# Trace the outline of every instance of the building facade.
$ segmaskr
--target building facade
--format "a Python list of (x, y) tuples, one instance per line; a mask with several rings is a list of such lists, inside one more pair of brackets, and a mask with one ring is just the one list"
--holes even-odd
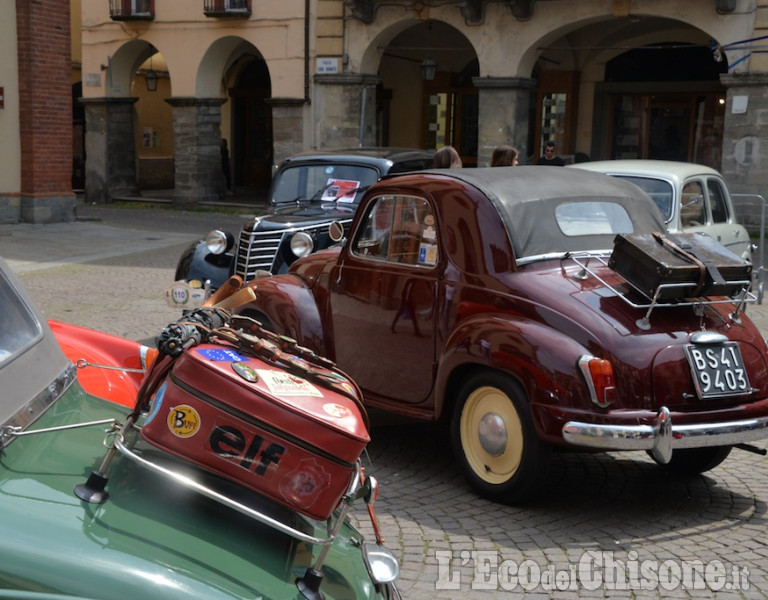
[(0, 189), (0, 223), (13, 223), (21, 221), (39, 223), (69, 221), (75, 219), (75, 198), (71, 186), (72, 163), (72, 117), (70, 27), (69, 3), (53, 0), (27, 2), (20, 0), (0, 0), (3, 17), (0, 21), (0, 45), (5, 60), (0, 61)]
[(545, 141), (553, 140), (566, 160), (618, 158), (667, 158), (704, 163), (722, 170), (736, 191), (762, 194), (764, 177), (760, 166), (768, 138), (762, 123), (768, 107), (768, 55), (762, 49), (768, 30), (768, 0), (458, 0), (450, 2), (397, 0), (285, 0), (278, 3), (253, 0), (82, 0), (82, 104), (85, 110), (85, 188), (90, 201), (107, 201), (155, 187), (172, 187), (177, 206), (191, 206), (223, 196), (220, 138), (228, 138), (235, 187), (266, 190), (273, 165), (296, 151), (378, 145), (431, 148), (454, 144), (467, 165), (487, 166), (494, 146), (509, 143), (521, 149), (521, 164), (536, 162)]

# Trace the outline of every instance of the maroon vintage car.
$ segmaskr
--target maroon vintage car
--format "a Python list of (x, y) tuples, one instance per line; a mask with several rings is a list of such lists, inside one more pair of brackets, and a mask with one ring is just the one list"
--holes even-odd
[[(243, 310), (267, 326), (332, 359), (362, 387), (367, 406), (423, 420), (447, 419), (457, 456), (471, 485), (482, 495), (509, 503), (530, 497), (545, 477), (553, 447), (596, 450), (645, 450), (660, 464), (678, 473), (699, 473), (720, 464), (734, 446), (760, 451), (748, 443), (768, 436), (768, 367), (766, 342), (742, 309), (751, 296), (749, 264), (710, 240), (666, 240), (663, 220), (652, 200), (632, 184), (594, 173), (542, 167), (431, 171), (387, 178), (367, 191), (345, 243), (296, 262), (288, 274), (254, 280), (256, 299)], [(633, 255), (625, 249), (650, 238), (659, 248)], [(674, 255), (682, 264), (654, 263), (656, 250)], [(682, 273), (683, 281), (661, 279)]]

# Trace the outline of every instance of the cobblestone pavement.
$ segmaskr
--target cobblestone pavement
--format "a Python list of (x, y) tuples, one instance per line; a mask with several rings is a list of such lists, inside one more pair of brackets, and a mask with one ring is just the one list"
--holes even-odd
[[(564, 454), (556, 456), (541, 499), (526, 506), (507, 507), (480, 499), (469, 489), (453, 461), (446, 433), (437, 424), (375, 426), (369, 450), (370, 469), (382, 486), (376, 510), (385, 542), (403, 561), (399, 587), (405, 599), (534, 598), (768, 598), (768, 480), (766, 458), (736, 449), (720, 467), (702, 476), (683, 480), (662, 473), (645, 454)], [(0, 255), (12, 265), (47, 316), (147, 342), (178, 314), (163, 304), (163, 292), (172, 279), (175, 263), (183, 248), (214, 226), (238, 230), (249, 210), (214, 213), (190, 213), (146, 207), (78, 207), (79, 223), (53, 225), (0, 225)], [(671, 576), (698, 568), (703, 574), (688, 587), (668, 583)], [(748, 313), (768, 333), (764, 307), (750, 306)], [(364, 510), (353, 514), (368, 535), (373, 533)]]

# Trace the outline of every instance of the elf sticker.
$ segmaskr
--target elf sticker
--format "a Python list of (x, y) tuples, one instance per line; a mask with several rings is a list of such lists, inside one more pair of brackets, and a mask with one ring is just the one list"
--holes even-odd
[(257, 372), (261, 379), (268, 387), (271, 393), (279, 397), (309, 396), (318, 397), (323, 397), (322, 392), (309, 382), (302, 378), (283, 371), (258, 369)]
[(200, 417), (197, 411), (189, 405), (180, 405), (170, 409), (167, 420), (168, 427), (172, 434), (180, 438), (189, 438), (195, 435), (200, 427)]

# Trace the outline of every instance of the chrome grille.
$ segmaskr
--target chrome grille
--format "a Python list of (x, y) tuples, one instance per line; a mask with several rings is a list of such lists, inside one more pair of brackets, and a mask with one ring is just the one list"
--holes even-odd
[[(241, 230), (238, 245), (234, 273), (247, 281), (254, 279), (257, 271), (262, 270), (273, 272), (276, 256), (281, 246), (282, 239), (291, 237), (294, 233), (301, 231), (306, 232), (316, 239), (318, 234), (327, 232), (329, 223), (322, 224), (305, 227), (295, 227), (283, 230), (269, 231), (252, 231), (249, 224)], [(352, 220), (341, 221), (347, 233)]]
[(242, 229), (239, 238), (234, 273), (239, 276), (245, 281), (249, 281), (255, 278), (256, 271), (260, 269), (271, 271), (273, 263), (285, 231), (274, 231), (258, 232), (250, 231), (247, 227)]

